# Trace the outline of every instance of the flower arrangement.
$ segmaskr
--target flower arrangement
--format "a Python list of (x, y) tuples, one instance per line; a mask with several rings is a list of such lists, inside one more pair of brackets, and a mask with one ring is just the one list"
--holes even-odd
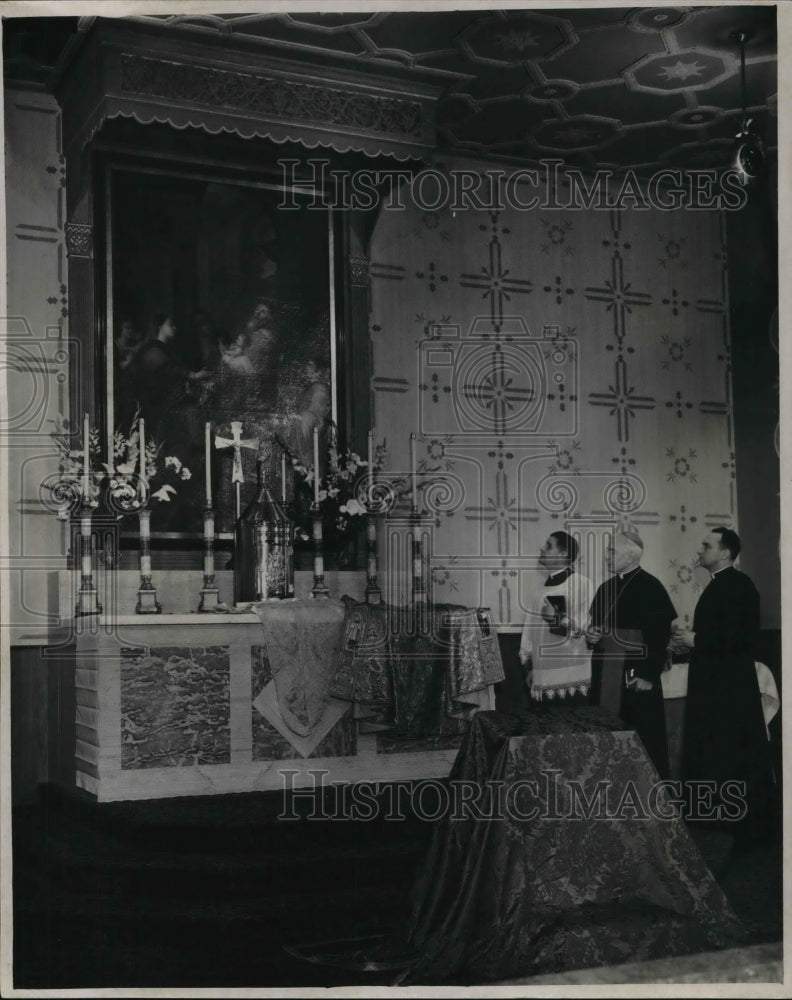
[(68, 520), (73, 509), (81, 502), (96, 509), (100, 502), (102, 473), (97, 471), (101, 449), (98, 429), (89, 430), (87, 446), (89, 465), (86, 494), (85, 458), (86, 442), (75, 434), (71, 422), (60, 414), (56, 419), (51, 421), (55, 426), (50, 435), (58, 448), (58, 474), (54, 481), (42, 484), (44, 488), (50, 491), (57, 506), (56, 513), (59, 520)]
[[(385, 441), (375, 447), (371, 456), (371, 465), (358, 454), (350, 450), (339, 451), (333, 433), (327, 452), (327, 473), (320, 479), (318, 493), (318, 506), (327, 527), (338, 534), (347, 533), (360, 516), (371, 512), (382, 513), (396, 501), (408, 495), (410, 490), (407, 477), (386, 476), (374, 485), (377, 475), (383, 473), (387, 457), (387, 449)], [(315, 466), (306, 466), (289, 448), (277, 434), (276, 441), (284, 451), (297, 476), (297, 493), (294, 506), (297, 539), (307, 541), (311, 538), (310, 524), (313, 509)]]
[(52, 495), (57, 506), (56, 514), (59, 520), (68, 520), (80, 502), (96, 508), (103, 502), (118, 518), (138, 510), (149, 501), (167, 502), (177, 491), (174, 483), (191, 479), (191, 472), (175, 455), (160, 459), (161, 445), (149, 439), (145, 445), (145, 465), (146, 487), (142, 484), (141, 473), (139, 420), (134, 416), (128, 435), (117, 429), (113, 437), (112, 457), (110, 462), (102, 462), (99, 429), (90, 429), (88, 435), (87, 461), (84, 440), (76, 435), (69, 420), (60, 414), (53, 422), (55, 427), (51, 435), (59, 451), (58, 472), (55, 481), (42, 484)]
[(145, 489), (141, 477), (141, 466), (139, 420), (136, 415), (132, 420), (128, 435), (117, 429), (113, 437), (113, 462), (102, 463), (110, 506), (121, 516), (138, 510), (151, 500), (167, 503), (177, 491), (175, 483), (191, 479), (191, 471), (175, 456), (159, 457), (163, 446), (150, 438), (145, 441)]
[[(320, 479), (318, 493), (318, 506), (325, 520), (334, 527), (337, 532), (342, 533), (349, 527), (350, 519), (366, 513), (366, 508), (359, 498), (358, 489), (362, 475), (368, 466), (368, 462), (350, 450), (339, 452), (333, 434), (328, 449), (328, 467), (326, 475)], [(314, 466), (306, 466), (277, 435), (276, 440), (285, 453), (297, 476), (298, 495), (295, 500), (297, 519), (297, 536), (303, 540), (309, 540), (308, 519), (299, 515), (308, 515), (313, 504), (315, 472)], [(300, 524), (300, 520), (305, 520), (306, 524)]]

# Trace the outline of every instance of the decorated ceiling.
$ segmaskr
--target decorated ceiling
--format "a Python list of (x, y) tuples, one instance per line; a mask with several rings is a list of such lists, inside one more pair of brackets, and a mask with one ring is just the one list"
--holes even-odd
[[(647, 7), (567, 8), (414, 12), (168, 15), (129, 18), (187, 37), (219, 36), (225, 44), (342, 70), (363, 70), (440, 87), (437, 114), (438, 149), (529, 162), (556, 156), (578, 167), (648, 170), (666, 166), (716, 167), (728, 164), (733, 140), (742, 119), (742, 94), (738, 32), (745, 33), (746, 110), (771, 151), (776, 144), (777, 58), (775, 6), (733, 4), (709, 7), (662, 6)], [(27, 18), (4, 20), (6, 78), (21, 78), (47, 85), (75, 37), (89, 29), (91, 18)]]

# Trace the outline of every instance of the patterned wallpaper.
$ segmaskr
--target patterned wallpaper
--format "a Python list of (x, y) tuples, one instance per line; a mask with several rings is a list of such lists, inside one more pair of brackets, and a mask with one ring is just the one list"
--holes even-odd
[(49, 604), (49, 577), (53, 570), (65, 569), (66, 529), (55, 517), (55, 505), (40, 484), (57, 472), (57, 454), (51, 438), (52, 420), (60, 413), (69, 415), (68, 380), (70, 354), (79, 364), (79, 346), (70, 342), (68, 324), (68, 265), (65, 247), (65, 162), (61, 150), (59, 108), (53, 97), (42, 93), (9, 90), (5, 93), (7, 306), (4, 322), (3, 364), (6, 369), (7, 410), (0, 432), (7, 462), (7, 491), (2, 502), (7, 505), (9, 546), (4, 570), (8, 572), (10, 643), (34, 644), (48, 641), (47, 627), (56, 617)]
[[(603, 577), (603, 541), (612, 525), (626, 515), (639, 527), (645, 542), (644, 567), (665, 582), (682, 620), (690, 618), (706, 574), (693, 568), (700, 539), (714, 525), (736, 523), (724, 218), (716, 211), (590, 210), (425, 211), (408, 201), (406, 210), (382, 210), (371, 244), (373, 393), (377, 440), (387, 439), (390, 471), (408, 469), (410, 432), (418, 434), (417, 454), (433, 538), (430, 564), (434, 599), (489, 606), (501, 625), (519, 625), (537, 581), (536, 556), (548, 532), (569, 527), (582, 541), (581, 569), (598, 584)], [(403, 601), (403, 583), (384, 574), (387, 598)]]

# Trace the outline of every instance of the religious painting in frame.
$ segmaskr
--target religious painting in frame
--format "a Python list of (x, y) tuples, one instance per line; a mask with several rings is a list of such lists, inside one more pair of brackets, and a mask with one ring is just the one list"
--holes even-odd
[[(261, 477), (277, 497), (293, 494), (293, 473), (288, 463), (284, 480), (281, 441), (306, 465), (312, 465), (313, 427), (319, 426), (323, 452), (337, 419), (337, 361), (334, 312), (333, 219), (308, 190), (284, 187), (275, 177), (237, 179), (206, 172), (108, 160), (103, 167), (106, 257), (106, 403), (108, 448), (111, 430), (125, 433), (143, 417), (148, 439), (158, 442), (162, 458), (173, 455), (190, 470), (168, 502), (157, 504), (152, 513), (153, 536), (182, 537), (199, 536), (208, 485), (211, 490), (218, 532), (233, 531), (237, 489), (232, 484), (233, 448), (216, 449), (215, 437), (231, 440), (234, 421), (243, 425), (241, 509), (254, 497)], [(206, 479), (205, 438), (207, 423), (211, 429), (210, 476)]]

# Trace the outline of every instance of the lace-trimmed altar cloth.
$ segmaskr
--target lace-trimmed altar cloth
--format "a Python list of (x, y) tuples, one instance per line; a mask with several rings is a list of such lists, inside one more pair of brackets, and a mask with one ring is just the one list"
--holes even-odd
[(343, 601), (306, 599), (262, 603), (252, 606), (263, 626), (263, 642), (272, 678), (255, 699), (254, 705), (303, 756), (308, 756), (347, 709), (347, 704), (331, 697), (330, 688), (337, 669), (339, 648), (344, 625), (345, 607)]
[(414, 610), (386, 605), (370, 605), (349, 601), (337, 671), (330, 694), (354, 703), (355, 717), (361, 720), (361, 733), (389, 730), (391, 734), (412, 738), (438, 736), (449, 731), (449, 720), (458, 720), (457, 732), (465, 732), (467, 719), (480, 708), (492, 708), (492, 685), (504, 679), (499, 644), (487, 609), (471, 609), (455, 605), (432, 605), (425, 609), (425, 617), (419, 617)]

